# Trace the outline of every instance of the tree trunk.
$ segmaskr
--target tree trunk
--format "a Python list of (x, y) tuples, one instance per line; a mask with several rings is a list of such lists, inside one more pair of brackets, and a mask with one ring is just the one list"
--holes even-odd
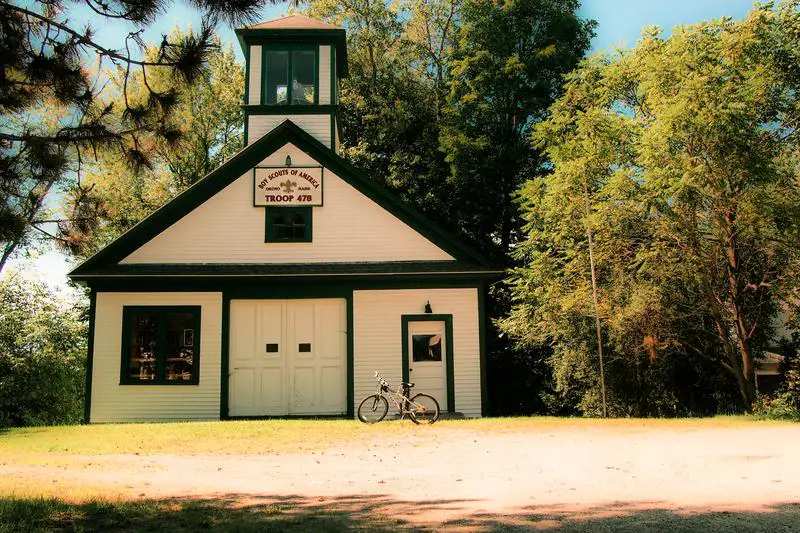
[(598, 345), (598, 349), (600, 373), (600, 381), (602, 401), (603, 418), (607, 418), (607, 409), (606, 390), (604, 370), (604, 360), (602, 344), (601, 328), (595, 266), (593, 250), (593, 240), (590, 219), (590, 213), (588, 189), (585, 185), (584, 189), (586, 213), (586, 226), (590, 264), (592, 288), (593, 300), (596, 322), (596, 333)]

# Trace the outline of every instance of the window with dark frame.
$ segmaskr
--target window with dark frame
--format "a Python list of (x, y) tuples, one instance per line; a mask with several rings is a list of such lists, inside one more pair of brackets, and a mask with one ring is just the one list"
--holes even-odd
[(263, 101), (268, 105), (306, 105), (315, 104), (318, 90), (317, 69), (317, 49), (312, 47), (288, 47), (283, 49), (269, 48), (264, 51), (264, 96)]
[(123, 334), (121, 384), (151, 384), (155, 385), (198, 384), (199, 378), (200, 306), (123, 306)]
[(265, 242), (269, 243), (292, 242), (312, 242), (312, 207), (266, 207), (266, 233)]

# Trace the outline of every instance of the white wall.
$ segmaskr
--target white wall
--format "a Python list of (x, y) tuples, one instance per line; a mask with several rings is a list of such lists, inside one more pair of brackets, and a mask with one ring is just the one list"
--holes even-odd
[[(123, 260), (121, 264), (154, 263), (299, 263), (434, 260), (454, 260), (451, 256), (328, 170), (323, 173), (324, 206), (313, 208), (313, 243), (265, 243), (265, 207), (253, 207), (253, 173), (248, 172)], [(263, 165), (283, 166), (287, 152), (296, 166), (317, 164), (312, 158), (292, 145), (286, 145), (264, 160)]]
[[(222, 298), (221, 293), (97, 293), (93, 361), (90, 422), (109, 422), (178, 419), (218, 419), (220, 415), (220, 393)], [(200, 352), (200, 364), (199, 385), (120, 385), (123, 309), (124, 305), (201, 305)]]
[(262, 46), (251, 46), (250, 49), (249, 69), (248, 92), (248, 104), (252, 105), (256, 105), (260, 104), (261, 92), (261, 82), (262, 50)]
[(455, 397), (455, 411), (470, 417), (481, 417), (480, 349), (479, 334), (478, 292), (473, 288), (460, 289), (427, 289), (354, 291), (353, 299), (354, 313), (354, 411), (364, 397), (375, 391), (374, 370), (378, 371), (395, 387), (402, 381), (402, 315), (423, 313), (425, 303), (429, 300), (434, 314), (453, 314), (453, 354)]
[(321, 114), (285, 115), (252, 115), (248, 117), (248, 144), (252, 143), (281, 124), (285, 120), (290, 120), (317, 140), (327, 147), (331, 148), (331, 116), (327, 114)]
[(319, 81), (318, 85), (319, 91), (319, 104), (324, 105), (331, 103), (331, 85), (330, 81), (331, 73), (330, 63), (331, 59), (331, 45), (323, 45), (319, 47), (319, 73), (318, 71)]

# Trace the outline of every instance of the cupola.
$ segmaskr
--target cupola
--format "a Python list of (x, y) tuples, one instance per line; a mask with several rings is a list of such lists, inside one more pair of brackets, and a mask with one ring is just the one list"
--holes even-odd
[(295, 14), (235, 30), (245, 56), (246, 72), (244, 107), (246, 144), (250, 144), (288, 119), (334, 151), (338, 151), (339, 138), (338, 103), (338, 81), (347, 74), (347, 55), (344, 29), (304, 16)]

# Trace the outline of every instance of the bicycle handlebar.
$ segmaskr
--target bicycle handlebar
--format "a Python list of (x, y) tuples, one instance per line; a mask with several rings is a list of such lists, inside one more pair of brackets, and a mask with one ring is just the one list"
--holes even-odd
[(388, 382), (383, 378), (380, 375), (378, 371), (374, 371), (374, 376), (381, 386), (385, 387), (389, 386)]

